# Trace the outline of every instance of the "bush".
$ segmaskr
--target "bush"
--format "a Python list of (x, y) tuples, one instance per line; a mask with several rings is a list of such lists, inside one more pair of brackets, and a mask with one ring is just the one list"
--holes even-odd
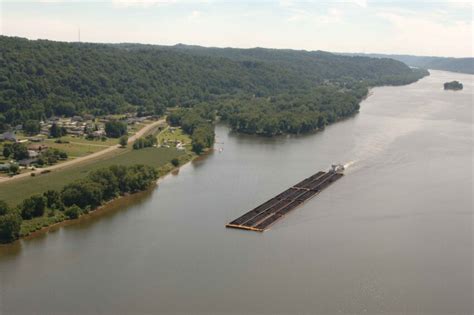
[(128, 136), (126, 135), (122, 135), (124, 136), (120, 137), (119, 143), (121, 147), (126, 147), (128, 142)]
[(145, 137), (142, 137), (136, 140), (133, 145), (133, 149), (137, 150), (140, 149), (148, 147), (151, 147), (157, 144), (157, 139), (156, 137), (152, 135), (149, 135)]
[(3, 215), (7, 214), (8, 211), (9, 213), (9, 207), (8, 205), (5, 201), (1, 200), (0, 201), (0, 216)]
[(43, 195), (46, 200), (46, 204), (48, 208), (52, 209), (63, 210), (64, 207), (62, 202), (61, 200), (61, 196), (58, 191), (52, 190), (47, 190)]
[(103, 197), (102, 190), (103, 188), (100, 184), (88, 179), (85, 179), (65, 186), (61, 192), (61, 198), (64, 205), (68, 207), (75, 205), (79, 206), (81, 208), (85, 208), (86, 206), (90, 206), (94, 208), (98, 206), (102, 203)]
[(40, 195), (34, 195), (22, 201), (19, 207), (21, 215), (22, 218), (26, 220), (31, 219), (34, 217), (38, 217), (43, 215), (46, 205), (45, 199)]
[(22, 219), (20, 215), (16, 211), (12, 211), (8, 213), (0, 216), (0, 243), (6, 243), (11, 242), (19, 238)]
[(180, 162), (178, 158), (174, 158), (171, 160), (171, 164), (176, 167), (180, 165)]
[(64, 211), (64, 213), (68, 219), (76, 219), (80, 216), (81, 212), (81, 208), (76, 205), (73, 205), (69, 207)]
[(127, 133), (127, 126), (125, 123), (118, 121), (107, 121), (105, 125), (105, 131), (108, 137), (114, 138), (118, 138)]

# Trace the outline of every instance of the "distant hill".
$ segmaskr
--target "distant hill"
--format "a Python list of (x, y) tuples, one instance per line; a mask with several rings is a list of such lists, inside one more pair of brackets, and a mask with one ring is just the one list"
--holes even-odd
[(345, 53), (342, 55), (357, 56), (363, 56), (377, 58), (391, 58), (402, 62), (410, 66), (415, 67), (426, 69), (440, 70), (470, 74), (474, 74), (474, 58), (463, 58), (441, 57), (422, 56), (404, 55), (376, 54), (354, 53)]
[(53, 115), (67, 116), (87, 114), (102, 115), (129, 112), (136, 112), (140, 115), (161, 115), (170, 107), (194, 108), (200, 106), (205, 115), (216, 112), (239, 131), (270, 134), (287, 132), (296, 133), (310, 131), (356, 113), (369, 86), (410, 84), (428, 74), (426, 70), (413, 69), (394, 59), (344, 56), (318, 51), (314, 52), (257, 48), (253, 49), (211, 48), (184, 45), (168, 46), (130, 44), (114, 44), (70, 43), (0, 36), (0, 130), (31, 120), (40, 120)]

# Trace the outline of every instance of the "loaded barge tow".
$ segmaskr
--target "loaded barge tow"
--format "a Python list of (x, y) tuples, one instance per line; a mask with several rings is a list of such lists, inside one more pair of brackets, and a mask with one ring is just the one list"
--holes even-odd
[(269, 200), (253, 209), (226, 225), (226, 227), (262, 232), (268, 229), (269, 226), (288, 213), (297, 207), (318, 194), (325, 188), (343, 176), (344, 165), (337, 164), (331, 166), (330, 170), (326, 172), (321, 171), (309, 177)]

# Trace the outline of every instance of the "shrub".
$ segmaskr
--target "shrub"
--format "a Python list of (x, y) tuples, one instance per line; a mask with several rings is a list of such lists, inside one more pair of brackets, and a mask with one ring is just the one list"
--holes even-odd
[(178, 158), (174, 158), (171, 160), (171, 164), (176, 167), (179, 166), (180, 162)]
[(122, 135), (124, 136), (120, 137), (119, 143), (121, 147), (126, 147), (128, 142), (128, 136), (126, 135)]
[(8, 210), (9, 212), (9, 207), (7, 203), (5, 201), (1, 200), (0, 200), (0, 216), (3, 215), (7, 214)]
[(76, 205), (73, 205), (69, 207), (64, 211), (64, 213), (68, 219), (77, 219), (81, 213), (81, 209), (80, 207)]
[(19, 238), (22, 219), (20, 215), (16, 211), (12, 211), (8, 213), (0, 216), (0, 243), (6, 243), (11, 242)]
[(34, 195), (22, 201), (19, 207), (21, 215), (22, 218), (26, 220), (35, 217), (43, 216), (46, 205), (45, 200), (42, 195)]

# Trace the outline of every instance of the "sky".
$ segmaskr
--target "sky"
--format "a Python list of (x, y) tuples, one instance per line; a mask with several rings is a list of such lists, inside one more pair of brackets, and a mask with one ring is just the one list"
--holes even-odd
[(83, 0), (0, 0), (0, 34), (35, 39), (47, 39), (61, 41), (78, 41), (80, 35), (81, 42), (98, 42), (111, 43), (126, 42), (169, 45), (180, 43), (206, 46), (247, 48), (254, 47), (281, 48), (343, 52), (354, 52), (405, 54), (431, 56), (473, 57), (473, 5), (471, 1), (461, 0), (456, 1), (446, 0), (431, 1), (413, 0), (347, 0), (343, 1), (243, 0), (106, 0), (99, 1)]

